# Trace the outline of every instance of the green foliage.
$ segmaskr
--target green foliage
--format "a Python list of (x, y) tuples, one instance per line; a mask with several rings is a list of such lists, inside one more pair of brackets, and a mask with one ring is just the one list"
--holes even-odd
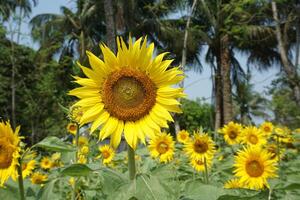
[(186, 130), (191, 131), (199, 129), (200, 127), (204, 127), (209, 130), (213, 130), (213, 117), (212, 119), (213, 114), (213, 110), (211, 104), (205, 102), (199, 99), (195, 101), (186, 99), (182, 99), (182, 107), (183, 113), (178, 116), (179, 123), (181, 128)]
[(38, 147), (43, 148), (49, 151), (66, 152), (75, 151), (75, 148), (72, 146), (64, 142), (58, 138), (57, 137), (49, 136), (38, 143), (34, 145), (34, 147)]

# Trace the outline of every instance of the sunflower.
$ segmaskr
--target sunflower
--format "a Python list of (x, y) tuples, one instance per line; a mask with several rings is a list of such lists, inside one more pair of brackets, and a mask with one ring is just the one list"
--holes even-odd
[(53, 165), (52, 160), (48, 157), (43, 157), (40, 163), (41, 168), (46, 170), (51, 169)]
[[(284, 149), (280, 148), (279, 149), (278, 151), (278, 146), (275, 144), (271, 144), (273, 143), (266, 145), (266, 148), (265, 148), (267, 151), (268, 152), (271, 154), (271, 159), (273, 159), (278, 162), (278, 158), (281, 158), (284, 153)], [(279, 152), (279, 156), (278, 154)]]
[[(81, 147), (89, 145), (88, 144), (88, 138), (83, 136), (80, 136), (78, 139), (78, 146)], [(76, 144), (76, 140), (74, 138), (73, 142), (74, 146)]]
[(77, 158), (78, 163), (82, 164), (86, 164), (87, 162), (88, 161), (86, 156), (80, 153), (78, 153)]
[(89, 152), (89, 147), (87, 146), (83, 146), (82, 149), (81, 147), (79, 152), (84, 155), (87, 155)]
[(99, 146), (99, 150), (101, 154), (97, 157), (102, 157), (102, 160), (103, 164), (107, 164), (111, 163), (111, 162), (115, 155), (115, 152), (113, 148), (108, 145), (104, 145), (100, 147)]
[(240, 182), (247, 188), (252, 189), (262, 189), (266, 186), (268, 187), (267, 179), (271, 178), (276, 177), (276, 161), (270, 158), (273, 156), (265, 150), (260, 148), (256, 146), (248, 146), (238, 152), (237, 156), (235, 156), (235, 162), (234, 166), (235, 168), (234, 172), (236, 176), (240, 178)]
[(266, 136), (270, 136), (272, 134), (274, 127), (272, 123), (271, 122), (267, 122), (267, 121), (263, 123), (260, 125), (261, 132), (262, 131)]
[(21, 148), (19, 147), (20, 139), (21, 139), (18, 135), (20, 129), (20, 125), (13, 131), (9, 122), (0, 122), (0, 186), (3, 186), (6, 181), (11, 177), (12, 177), (15, 181), (18, 175), (17, 171), (17, 167), (19, 164), (18, 160), (20, 156), (20, 152)]
[(207, 159), (206, 158), (203, 159), (190, 159), (190, 163), (193, 168), (197, 171), (199, 172), (201, 171), (205, 171), (205, 159), (207, 160), (206, 161), (207, 168), (210, 168), (212, 163), (212, 159)]
[(205, 133), (201, 133), (198, 132), (194, 133), (194, 138), (190, 141), (185, 144), (185, 149), (186, 154), (190, 156), (190, 159), (201, 160), (205, 159), (203, 158), (210, 159), (213, 157), (213, 156), (215, 152), (215, 148), (213, 140)]
[(76, 135), (77, 129), (77, 124), (75, 123), (69, 123), (67, 126), (67, 128), (68, 132), (74, 135)]
[(145, 137), (154, 137), (156, 133), (160, 131), (160, 127), (168, 127), (167, 121), (174, 121), (169, 112), (173, 112), (180, 113), (179, 103), (176, 99), (184, 96), (182, 88), (172, 88), (171, 85), (177, 84), (184, 78), (183, 73), (178, 67), (170, 68), (171, 60), (163, 60), (165, 53), (159, 55), (153, 59), (154, 44), (147, 45), (147, 38), (141, 38), (134, 42), (129, 36), (129, 43), (127, 47), (122, 38), (117, 39), (118, 52), (116, 56), (108, 47), (103, 44), (100, 47), (104, 57), (103, 61), (90, 52), (87, 53), (91, 67), (91, 69), (78, 64), (87, 78), (74, 77), (76, 82), (82, 86), (69, 92), (69, 95), (77, 96), (80, 100), (73, 105), (82, 107), (85, 111), (80, 121), (81, 126), (92, 121), (91, 132), (94, 132), (98, 127), (102, 126), (99, 136), (101, 140), (111, 136), (111, 145), (115, 148), (119, 145), (123, 131), (127, 143), (135, 150), (138, 139), (145, 143)]
[(166, 133), (159, 133), (161, 134), (157, 134), (154, 138), (152, 138), (149, 142), (148, 148), (152, 157), (155, 158), (159, 157), (160, 162), (162, 162), (166, 163), (173, 159), (174, 151), (174, 146), (175, 144), (173, 140), (171, 135)]
[(224, 188), (227, 189), (236, 189), (243, 188), (243, 186), (240, 181), (239, 179), (230, 179), (232, 180), (228, 180), (224, 185)]
[(292, 143), (293, 141), (292, 134), (291, 136), (292, 132), (288, 127), (276, 127), (275, 129), (275, 133), (276, 134), (272, 135), (274, 140), (277, 141), (278, 139), (278, 142), (283, 143)]
[(179, 142), (184, 144), (189, 141), (190, 138), (189, 135), (188, 131), (184, 130), (182, 130), (178, 132), (177, 137), (176, 137)]
[(241, 140), (241, 137), (242, 125), (232, 122), (230, 122), (222, 128), (219, 132), (220, 133), (224, 135), (224, 140), (230, 145), (239, 144)]
[(29, 177), (28, 176), (32, 173), (36, 166), (36, 162), (35, 160), (31, 160), (27, 162), (22, 162), (22, 174), (23, 178)]
[(31, 182), (34, 184), (42, 184), (46, 181), (48, 180), (48, 176), (45, 174), (43, 174), (39, 172), (36, 172), (32, 174), (31, 177)]
[(243, 136), (243, 143), (246, 144), (256, 146), (260, 146), (267, 143), (265, 136), (261, 130), (253, 126), (248, 126), (250, 127), (245, 127), (242, 132)]
[(84, 111), (82, 107), (78, 106), (72, 106), (70, 109), (70, 111), (69, 116), (68, 116), (71, 121), (74, 122), (79, 123), (81, 118), (83, 115)]

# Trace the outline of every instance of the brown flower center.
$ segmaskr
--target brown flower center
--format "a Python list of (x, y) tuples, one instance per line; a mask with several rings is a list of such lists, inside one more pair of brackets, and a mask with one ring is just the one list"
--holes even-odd
[(70, 124), (69, 130), (72, 131), (76, 131), (77, 127), (76, 125), (72, 124), (71, 126)]
[(202, 141), (196, 140), (194, 144), (194, 150), (198, 153), (205, 153), (208, 149), (208, 145), (207, 143)]
[(203, 165), (205, 163), (201, 160), (196, 160), (197, 165)]
[(269, 126), (265, 126), (264, 129), (265, 132), (271, 132), (271, 128)]
[(105, 160), (106, 159), (110, 157), (110, 153), (106, 151), (102, 152), (102, 156)]
[(256, 160), (253, 160), (249, 162), (246, 165), (246, 171), (249, 176), (254, 177), (258, 177), (262, 175), (264, 171), (264, 167), (260, 162)]
[(161, 154), (163, 154), (167, 152), (169, 148), (169, 146), (164, 142), (160, 142), (157, 146), (157, 151)]
[(236, 131), (232, 130), (231, 130), (228, 135), (230, 139), (234, 139), (238, 136), (237, 135)]
[(0, 169), (4, 169), (8, 168), (11, 164), (13, 159), (14, 148), (13, 146), (9, 144), (4, 141), (1, 141), (0, 139)]
[(258, 137), (255, 135), (250, 135), (249, 138), (250, 143), (255, 144), (259, 143), (258, 142)]
[(156, 88), (154, 84), (150, 78), (144, 73), (133, 69), (128, 68), (124, 68), (113, 73), (105, 80), (103, 88), (102, 98), (106, 108), (112, 116), (125, 121), (134, 121), (138, 120), (149, 113), (156, 101)]

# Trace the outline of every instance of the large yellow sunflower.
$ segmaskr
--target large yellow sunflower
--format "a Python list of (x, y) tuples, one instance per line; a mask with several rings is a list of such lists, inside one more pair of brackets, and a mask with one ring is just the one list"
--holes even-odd
[(185, 144), (185, 150), (186, 154), (190, 156), (191, 159), (199, 160), (203, 160), (204, 158), (209, 159), (211, 159), (213, 156), (215, 152), (215, 148), (213, 140), (206, 134), (205, 133), (201, 133), (195, 132), (194, 135), (193, 139)]
[(17, 167), (19, 164), (18, 160), (20, 156), (20, 150), (21, 150), (19, 146), (20, 141), (20, 137), (18, 135), (20, 128), (19, 126), (13, 131), (9, 122), (0, 122), (0, 186), (3, 186), (6, 181), (11, 177), (12, 177), (15, 181), (18, 175), (17, 171)]
[(238, 152), (237, 156), (235, 158), (235, 165), (234, 163), (235, 171), (234, 169), (235, 176), (239, 177), (241, 184), (247, 188), (252, 189), (262, 189), (266, 186), (268, 187), (267, 179), (271, 178), (276, 177), (276, 161), (270, 158), (273, 156), (265, 150), (260, 148), (256, 146), (248, 146)]
[(172, 88), (171, 85), (179, 83), (184, 78), (183, 73), (178, 67), (170, 68), (171, 60), (163, 60), (165, 53), (159, 55), (153, 59), (154, 44), (147, 45), (147, 39), (140, 38), (134, 43), (130, 37), (128, 47), (121, 37), (117, 39), (118, 48), (118, 52), (116, 56), (108, 47), (103, 44), (100, 47), (104, 57), (103, 61), (90, 52), (86, 52), (92, 69), (79, 65), (87, 78), (75, 77), (75, 82), (81, 85), (82, 87), (74, 89), (68, 93), (81, 99), (73, 106), (79, 106), (85, 111), (80, 120), (81, 125), (92, 122), (91, 132), (102, 126), (99, 135), (101, 140), (111, 136), (111, 145), (115, 148), (119, 145), (123, 131), (127, 143), (135, 150), (138, 139), (145, 143), (145, 136), (152, 137), (160, 131), (160, 127), (168, 127), (167, 121), (174, 121), (169, 112), (175, 112), (180, 113), (179, 103), (176, 99), (184, 96), (182, 88)]
[(222, 128), (219, 132), (220, 133), (224, 135), (224, 140), (230, 145), (232, 145), (240, 143), (242, 137), (241, 136), (242, 129), (243, 129), (241, 125), (237, 123), (231, 122), (230, 122)]
[(148, 148), (152, 157), (157, 158), (159, 157), (160, 162), (162, 162), (166, 163), (172, 160), (173, 159), (174, 151), (175, 147), (174, 146), (175, 144), (172, 138), (172, 136), (166, 133), (160, 133), (162, 134), (157, 134), (156, 137), (152, 138), (149, 143)]
[(179, 131), (176, 137), (178, 141), (179, 142), (184, 144), (190, 140), (189, 134), (188, 131), (184, 130), (180, 130), (182, 131)]
[(245, 127), (242, 132), (243, 136), (243, 143), (246, 144), (255, 146), (259, 146), (263, 145), (267, 143), (266, 137), (265, 136), (261, 130), (253, 126), (248, 126), (250, 127)]

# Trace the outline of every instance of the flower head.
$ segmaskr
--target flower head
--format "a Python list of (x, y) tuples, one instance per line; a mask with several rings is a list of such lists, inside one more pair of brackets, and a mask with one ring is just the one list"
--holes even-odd
[(36, 166), (36, 162), (35, 160), (31, 160), (27, 162), (22, 162), (22, 174), (23, 178), (29, 177), (28, 176), (32, 173)]
[(34, 184), (39, 184), (39, 185), (44, 183), (44, 182), (48, 180), (48, 176), (45, 174), (43, 174), (39, 172), (36, 172), (32, 174), (31, 178), (31, 182)]
[(178, 142), (185, 144), (185, 143), (189, 141), (190, 137), (189, 138), (189, 134), (186, 130), (183, 130), (179, 131), (176, 138), (177, 138)]
[(253, 126), (245, 127), (242, 133), (243, 135), (243, 143), (246, 144), (254, 146), (259, 146), (263, 145), (267, 143), (267, 141), (264, 134), (263, 134), (261, 130)]
[(114, 158), (115, 154), (115, 152), (109, 145), (106, 145), (99, 147), (100, 154), (101, 153), (99, 157), (103, 158), (102, 159), (103, 164), (107, 164), (111, 163), (113, 158)]
[(19, 135), (18, 135), (20, 128), (21, 127), (17, 127), (15, 131), (13, 131), (9, 122), (0, 122), (0, 186), (3, 186), (6, 181), (11, 177), (12, 177), (15, 181), (18, 175), (17, 172), (17, 167), (19, 164), (18, 160), (20, 156), (20, 152), (21, 148), (19, 147), (20, 139)]
[(235, 165), (234, 163), (235, 171), (234, 169), (235, 176), (239, 177), (240, 182), (247, 188), (252, 189), (263, 189), (266, 185), (268, 188), (268, 182), (266, 181), (270, 178), (276, 177), (276, 161), (270, 158), (273, 156), (265, 150), (260, 148), (256, 146), (248, 146), (238, 152), (237, 156), (235, 158)]
[(155, 158), (159, 158), (160, 162), (162, 162), (166, 163), (173, 159), (174, 151), (174, 142), (171, 135), (170, 135), (166, 133), (160, 133), (162, 134), (157, 134), (156, 137), (152, 138), (149, 143), (148, 148), (150, 152), (150, 155)]
[(228, 180), (224, 185), (224, 188), (227, 189), (236, 189), (243, 188), (243, 186), (240, 181), (239, 179), (230, 179), (232, 180)]
[(272, 134), (274, 127), (272, 123), (271, 122), (267, 122), (267, 121), (263, 123), (260, 125), (261, 132), (262, 131), (266, 136), (270, 136)]
[(78, 97), (80, 100), (73, 106), (78, 106), (82, 108), (84, 112), (80, 120), (81, 125), (92, 122), (91, 133), (102, 126), (98, 137), (102, 140), (111, 136), (111, 144), (115, 149), (119, 144), (123, 133), (128, 144), (135, 150), (138, 140), (145, 143), (145, 137), (154, 137), (155, 133), (159, 132), (161, 127), (168, 127), (167, 121), (174, 121), (169, 112), (180, 112), (179, 103), (176, 99), (184, 96), (182, 88), (172, 88), (171, 85), (179, 83), (184, 78), (183, 73), (178, 67), (170, 68), (171, 60), (163, 60), (165, 54), (161, 54), (153, 59), (154, 44), (147, 45), (147, 39), (140, 38), (134, 43), (130, 36), (128, 47), (121, 37), (117, 39), (118, 49), (116, 56), (108, 47), (103, 44), (101, 46), (102, 53), (104, 58), (103, 61), (90, 52), (87, 53), (91, 68), (84, 67), (78, 64), (87, 78), (75, 77), (75, 82), (83, 86), (69, 91), (69, 94)]
[(40, 163), (41, 168), (47, 170), (51, 169), (53, 165), (52, 160), (48, 157), (43, 157)]
[(212, 159), (208, 159), (204, 158), (202, 159), (190, 159), (190, 163), (193, 168), (197, 171), (199, 172), (201, 171), (205, 171), (205, 161), (208, 169), (209, 168), (210, 168), (212, 163)]
[(230, 122), (222, 128), (219, 132), (220, 133), (224, 135), (224, 138), (226, 142), (230, 145), (232, 145), (240, 143), (241, 139), (241, 132), (243, 128), (242, 127), (240, 124), (232, 122)]
[(190, 156), (191, 159), (199, 160), (203, 160), (204, 158), (209, 159), (210, 159), (214, 156), (215, 150), (214, 142), (213, 141), (207, 134), (203, 133), (195, 132), (192, 140), (185, 144), (185, 150), (186, 154)]
[(68, 132), (74, 135), (76, 135), (77, 129), (77, 124), (75, 123), (69, 123), (67, 126), (67, 128)]

